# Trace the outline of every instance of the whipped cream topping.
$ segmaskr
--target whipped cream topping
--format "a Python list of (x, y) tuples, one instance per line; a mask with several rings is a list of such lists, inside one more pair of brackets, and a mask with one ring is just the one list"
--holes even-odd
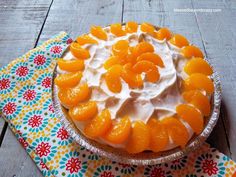
[[(89, 34), (89, 35), (97, 40), (98, 44), (92, 44), (81, 46), (90, 51), (90, 58), (85, 61), (85, 67), (81, 81), (81, 83), (86, 82), (92, 91), (91, 100), (96, 101), (99, 112), (106, 108), (110, 111), (112, 119), (118, 119), (126, 115), (130, 117), (131, 123), (137, 120), (141, 120), (146, 123), (152, 116), (162, 119), (169, 116), (176, 114), (175, 107), (184, 102), (179, 89), (181, 80), (187, 76), (183, 71), (183, 67), (187, 60), (179, 54), (179, 49), (164, 40), (160, 41), (141, 31), (139, 26), (137, 33), (129, 33), (125, 36), (117, 37), (112, 34), (109, 27), (103, 28), (107, 33), (108, 37), (107, 41), (100, 40)], [(122, 89), (120, 93), (114, 93), (109, 90), (105, 82), (104, 75), (106, 71), (103, 66), (104, 62), (112, 55), (111, 49), (113, 44), (120, 40), (128, 40), (130, 46), (134, 46), (142, 41), (146, 41), (153, 45), (155, 51), (162, 59), (165, 67), (163, 68), (158, 67), (160, 78), (156, 83), (146, 82), (145, 74), (141, 74), (144, 80), (143, 88), (136, 88), (134, 89), (130, 88), (126, 82), (122, 80)], [(193, 133), (191, 127), (185, 122), (181, 120), (188, 130), (190, 139)], [(75, 121), (76, 126), (82, 131), (85, 123)], [(69, 60), (73, 59), (74, 57), (69, 51), (64, 57), (64, 59)], [(166, 148), (166, 150), (176, 147), (170, 138), (169, 144)], [(125, 145), (115, 145), (111, 144), (109, 145), (116, 147), (122, 147)], [(60, 73), (66, 73), (58, 67), (57, 70)], [(95, 140), (106, 144), (110, 144), (108, 143), (101, 140)]]

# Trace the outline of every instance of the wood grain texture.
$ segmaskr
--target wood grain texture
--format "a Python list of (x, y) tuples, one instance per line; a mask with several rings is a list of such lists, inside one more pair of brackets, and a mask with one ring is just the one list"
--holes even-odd
[[(47, 13), (51, 1), (45, 0), (10, 0), (12, 1), (4, 0), (0, 0), (0, 19), (1, 23), (0, 28), (0, 66), (6, 65), (7, 63), (31, 49), (34, 48), (36, 42)], [(9, 129), (8, 130), (4, 137), (0, 151), (0, 177), (19, 176), (41, 176), (41, 174), (34, 163), (21, 146), (16, 139)], [(0, 132), (2, 132), (2, 126), (4, 122), (1, 118), (0, 128)]]
[(44, 20), (51, 1), (47, 0), (39, 0), (41, 1), (33, 0), (1, 0), (0, 3), (0, 23), (1, 21), (0, 30), (0, 66), (6, 65), (8, 63), (12, 60), (28, 51), (28, 50), (33, 48), (36, 40), (41, 29), (41, 26)]
[[(205, 47), (202, 38), (202, 34), (206, 31), (200, 31), (198, 21), (194, 13), (183, 13), (175, 12), (175, 9), (193, 8), (193, 5), (191, 1), (174, 1), (170, 0), (160, 1), (162, 0), (156, 1), (134, 0), (124, 0), (124, 12), (123, 17), (124, 21), (128, 21), (132, 20), (140, 22), (140, 23), (146, 21), (162, 27), (165, 26), (171, 29), (174, 33), (178, 33), (182, 34), (188, 38), (192, 43), (200, 47), (205, 52)], [(220, 118), (217, 125), (214, 129), (208, 140), (209, 143), (214, 147), (218, 149), (225, 154), (231, 155), (229, 147), (227, 141), (227, 135), (224, 128), (223, 122)], [(213, 66), (216, 62), (220, 61), (213, 61)], [(213, 23), (211, 27), (214, 27)]]
[(236, 62), (235, 58), (236, 54), (236, 37), (235, 33), (236, 25), (236, 10), (235, 1), (218, 1), (217, 6), (215, 7), (215, 2), (210, 1), (206, 4), (202, 1), (193, 1), (193, 8), (216, 8), (222, 10), (217, 13), (211, 13), (207, 14), (201, 13), (195, 13), (204, 46), (206, 53), (207, 57), (212, 63), (221, 76), (221, 80), (223, 92), (223, 101), (221, 109), (221, 115), (222, 123), (225, 129), (229, 144), (230, 148), (231, 157), (236, 160), (236, 108), (236, 94), (235, 90), (236, 86)]
[(65, 31), (70, 34), (73, 39), (80, 34), (85, 33), (89, 31), (91, 25), (98, 25), (105, 26), (112, 23), (116, 22), (120, 22), (122, 17), (122, 1), (112, 0), (101, 0), (97, 1), (91, 0), (84, 0), (76, 1), (78, 0), (62, 1), (55, 0), (50, 11), (39, 41), (42, 42), (61, 31)]
[(8, 129), (6, 133), (6, 138), (4, 140), (0, 149), (0, 155), (1, 153), (0, 160), (0, 176), (3, 177), (41, 177), (42, 175), (41, 173), (27, 153), (16, 139), (14, 134), (12, 133), (10, 129)]

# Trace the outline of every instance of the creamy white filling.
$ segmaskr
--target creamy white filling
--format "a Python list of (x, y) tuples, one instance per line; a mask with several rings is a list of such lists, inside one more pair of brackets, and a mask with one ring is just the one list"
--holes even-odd
[[(118, 119), (126, 115), (129, 115), (131, 121), (141, 120), (146, 123), (152, 115), (160, 119), (176, 114), (175, 107), (183, 102), (179, 88), (180, 88), (180, 79), (186, 77), (186, 75), (183, 71), (183, 67), (187, 60), (179, 55), (178, 49), (165, 41), (159, 41), (151, 36), (141, 31), (139, 26), (137, 33), (130, 34), (120, 37), (116, 37), (109, 31), (109, 27), (105, 28), (108, 35), (108, 40), (106, 41), (95, 39), (99, 41), (98, 45), (84, 45), (83, 47), (89, 50), (91, 57), (87, 60), (85, 60), (85, 68), (81, 82), (86, 82), (92, 89), (91, 100), (96, 101), (99, 111), (103, 110), (105, 108), (109, 109), (112, 117), (112, 119)], [(112, 45), (120, 40), (128, 40), (131, 47), (134, 46), (143, 39), (153, 45), (155, 51), (162, 59), (165, 66), (164, 68), (157, 67), (160, 73), (160, 79), (157, 83), (144, 82), (143, 88), (131, 89), (126, 82), (122, 81), (122, 89), (120, 93), (114, 93), (109, 90), (104, 79), (104, 74), (106, 71), (103, 67), (104, 62), (112, 55), (111, 50)], [(191, 127), (185, 122), (181, 120), (188, 130), (190, 139), (193, 134)], [(169, 144), (166, 148), (166, 150), (177, 147), (171, 139)], [(63, 58), (69, 60), (74, 58), (72, 54), (69, 51)], [(83, 132), (84, 123), (79, 122), (75, 122), (78, 128)], [(65, 73), (58, 66), (57, 71), (60, 73)], [(117, 145), (111, 144), (109, 145), (116, 147), (122, 147), (125, 145)], [(101, 140), (95, 140), (106, 144), (110, 144), (108, 143)], [(145, 75), (142, 76), (145, 81)], [(91, 37), (96, 38), (91, 35)]]

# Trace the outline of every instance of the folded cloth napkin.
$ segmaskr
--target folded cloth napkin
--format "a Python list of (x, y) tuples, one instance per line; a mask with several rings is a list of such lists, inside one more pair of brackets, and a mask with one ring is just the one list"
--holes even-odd
[(56, 58), (60, 57), (63, 52), (72, 41), (72, 40), (65, 32), (61, 32), (60, 34), (47, 41), (40, 46), (30, 51), (21, 57), (15, 60), (0, 70), (0, 112), (4, 118), (8, 121), (11, 129), (15, 134), (19, 141), (34, 161), (44, 176), (66, 176), (70, 177), (83, 176), (105, 177), (126, 176), (149, 176), (153, 177), (160, 176), (162, 177), (167, 176), (186, 176), (190, 177), (199, 176), (232, 176), (236, 170), (236, 163), (215, 149), (210, 148), (208, 144), (204, 144), (201, 148), (178, 160), (168, 163), (149, 166), (138, 166), (118, 163), (99, 156), (89, 151), (75, 143), (66, 130), (63, 128), (55, 114), (52, 102), (52, 79), (53, 73), (56, 63)]

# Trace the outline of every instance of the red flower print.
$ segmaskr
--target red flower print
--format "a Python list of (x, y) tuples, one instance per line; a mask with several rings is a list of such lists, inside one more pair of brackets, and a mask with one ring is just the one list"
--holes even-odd
[(51, 81), (50, 77), (47, 77), (43, 79), (42, 84), (43, 87), (48, 88), (51, 86)]
[(19, 138), (19, 141), (21, 145), (25, 148), (29, 145), (28, 144), (24, 139), (25, 138)]
[(132, 165), (121, 163), (118, 164), (122, 166), (122, 168), (130, 167)]
[(27, 101), (30, 101), (34, 99), (35, 99), (36, 96), (36, 92), (33, 90), (28, 90), (23, 94), (23, 98)]
[(49, 168), (45, 165), (46, 164), (42, 162), (44, 161), (40, 160), (40, 165), (42, 169), (46, 169), (49, 170)]
[(76, 172), (77, 173), (81, 168), (81, 160), (80, 162), (78, 158), (73, 158), (73, 157), (67, 161), (66, 165), (66, 169), (68, 172), (69, 170), (71, 174), (72, 173)]
[(50, 110), (53, 114), (54, 112), (54, 108), (52, 104), (50, 105), (49, 106), (49, 112)]
[(160, 168), (155, 167), (151, 172), (150, 176), (153, 177), (165, 177), (165, 171)]
[(74, 41), (70, 38), (68, 39), (67, 39), (66, 43), (69, 44), (70, 44)]
[(32, 128), (36, 127), (38, 127), (42, 124), (42, 120), (43, 118), (42, 117), (38, 115), (35, 115), (28, 120), (28, 126), (29, 124)]
[(46, 57), (42, 55), (37, 55), (34, 59), (34, 63), (38, 65), (43, 65), (46, 61)]
[(4, 77), (1, 81), (0, 79), (0, 90), (6, 89), (10, 87), (10, 80), (5, 78)]
[(10, 102), (6, 104), (3, 108), (3, 112), (8, 115), (11, 114), (13, 114), (16, 110), (16, 104), (12, 102)]
[(50, 50), (51, 52), (56, 53), (58, 54), (62, 52), (62, 47), (60, 46), (53, 46)]
[(202, 164), (203, 172), (208, 174), (210, 176), (214, 174), (215, 175), (216, 175), (218, 170), (217, 165), (217, 163), (212, 160), (209, 160), (205, 159)]
[(20, 66), (16, 71), (16, 75), (21, 76), (19, 77), (26, 76), (28, 73), (29, 69), (25, 66)]
[(104, 177), (115, 177), (112, 173), (111, 171), (105, 171), (99, 176)]
[(51, 145), (50, 147), (49, 143), (46, 143), (42, 142), (36, 147), (36, 151), (37, 155), (41, 156), (39, 157), (46, 156), (50, 153), (50, 151)]
[(62, 129), (61, 127), (57, 133), (57, 137), (61, 139), (61, 140), (68, 139), (69, 135), (67, 131), (62, 127)]

